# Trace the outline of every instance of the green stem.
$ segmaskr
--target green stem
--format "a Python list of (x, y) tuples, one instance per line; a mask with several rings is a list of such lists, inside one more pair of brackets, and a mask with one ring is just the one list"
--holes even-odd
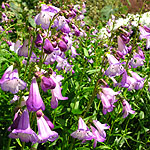
[(25, 144), (25, 142), (22, 142), (22, 146), (21, 150), (24, 150)]
[(9, 150), (10, 149), (11, 139), (10, 137), (8, 141), (7, 150)]

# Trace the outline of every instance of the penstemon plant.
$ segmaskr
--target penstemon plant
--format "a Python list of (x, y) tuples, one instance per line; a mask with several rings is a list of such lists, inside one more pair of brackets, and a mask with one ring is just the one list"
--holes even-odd
[[(2, 145), (3, 149), (66, 149), (64, 148), (79, 150), (84, 149), (88, 150), (93, 149), (134, 149), (143, 147), (148, 148), (149, 137), (148, 120), (149, 112), (146, 112), (150, 106), (148, 103), (150, 87), (149, 75), (150, 71), (149, 50), (150, 28), (140, 22), (142, 15), (142, 9), (139, 15), (135, 26), (135, 20), (131, 17), (126, 25), (117, 26), (117, 21), (114, 16), (109, 20), (103, 29), (101, 25), (96, 28), (90, 27), (86, 24), (84, 17), (86, 10), (86, 6), (84, 2), (75, 5), (71, 4), (59, 8), (49, 3), (33, 1), (33, 7), (19, 0), (7, 2), (3, 2), (1, 6), (1, 16), (0, 36), (2, 40), (0, 48), (2, 56), (0, 62), (2, 69), (0, 82), (1, 92), (1, 98), (4, 100), (8, 99), (6, 107), (10, 109), (12, 115), (11, 119), (5, 128), (9, 139), (6, 144)], [(143, 134), (146, 139), (139, 139)], [(104, 28), (106, 33), (102, 33)], [(6, 143), (6, 138), (2, 141)], [(145, 125), (143, 120), (141, 119), (145, 119)], [(144, 113), (147, 115), (145, 118)]]

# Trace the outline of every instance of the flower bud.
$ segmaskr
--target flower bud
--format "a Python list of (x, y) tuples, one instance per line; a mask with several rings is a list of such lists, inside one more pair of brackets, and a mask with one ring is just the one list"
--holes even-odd
[(67, 49), (67, 45), (64, 41), (60, 40), (58, 43), (58, 46), (62, 52), (65, 52)]
[(41, 87), (44, 92), (47, 92), (48, 89), (54, 89), (56, 87), (56, 83), (54, 82), (52, 78), (48, 78), (43, 76), (41, 82)]
[(51, 54), (54, 50), (54, 48), (51, 42), (47, 39), (45, 39), (45, 43), (43, 47), (44, 48), (44, 52), (47, 54)]

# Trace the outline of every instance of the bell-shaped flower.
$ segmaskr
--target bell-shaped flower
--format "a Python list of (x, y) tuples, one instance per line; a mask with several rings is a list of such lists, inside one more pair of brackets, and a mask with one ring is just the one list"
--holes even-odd
[(13, 122), (11, 126), (9, 126), (8, 130), (10, 133), (13, 129), (17, 129), (19, 122), (19, 121), (21, 117), (22, 111), (21, 113), (20, 108), (15, 114)]
[(113, 55), (109, 54), (107, 54), (108, 61), (110, 65), (105, 72), (105, 76), (106, 75), (110, 77), (118, 76), (122, 74), (124, 71), (124, 67), (121, 65), (125, 63), (124, 62), (122, 63), (119, 62)]
[(38, 25), (42, 25), (40, 26), (44, 29), (48, 29), (50, 24), (50, 20), (52, 19), (55, 14), (55, 13), (43, 10), (44, 11), (42, 11), (38, 14), (36, 15), (34, 21), (35, 19), (35, 23)]
[(42, 115), (41, 117), (37, 117), (38, 131), (38, 139), (39, 137), (38, 143), (45, 143), (47, 141), (51, 141), (51, 142), (55, 141), (58, 137), (58, 133), (54, 131), (52, 131), (47, 122)]
[(13, 65), (12, 65), (8, 67), (4, 73), (1, 79), (0, 80), (0, 85), (8, 79), (10, 74), (12, 73), (13, 69)]
[(144, 85), (144, 82), (145, 78), (140, 77), (136, 72), (130, 71), (130, 73), (135, 80), (136, 78), (136, 82), (135, 89), (137, 90), (142, 89)]
[(125, 55), (129, 52), (129, 48), (125, 45), (125, 43), (119, 35), (118, 38), (118, 51), (124, 55)]
[(140, 39), (144, 39), (142, 38), (147, 39), (146, 45), (146, 49), (150, 48), (150, 28), (149, 28), (145, 26), (141, 27), (143, 26), (139, 26), (139, 29), (141, 34), (140, 35)]
[(23, 81), (20, 79), (19, 80), (18, 70), (16, 69), (11, 72), (12, 68), (13, 67), (11, 67), (7, 69), (2, 77), (1, 81), (0, 79), (0, 84), (3, 91), (8, 91), (14, 94), (18, 93), (19, 90), (23, 90), (25, 89), (27, 84)]
[(97, 142), (104, 142), (105, 140), (105, 138), (101, 136), (98, 130), (97, 130), (92, 126), (89, 127), (93, 130), (92, 131), (93, 135), (95, 136), (94, 139), (93, 147), (95, 148), (97, 144)]
[(97, 120), (93, 120), (94, 125), (95, 125), (98, 130), (99, 133), (101, 137), (106, 138), (106, 132), (103, 130), (108, 129), (111, 127), (106, 125), (108, 124), (103, 124), (101, 123)]
[(71, 31), (70, 27), (69, 27), (68, 23), (65, 23), (63, 27), (61, 29), (62, 32), (65, 33), (69, 34)]
[(105, 113), (113, 111), (113, 107), (115, 107), (113, 104), (117, 101), (115, 97), (117, 95), (121, 92), (120, 91), (116, 92), (114, 92), (111, 88), (107, 87), (103, 87), (102, 85), (101, 90), (102, 88), (102, 92), (101, 92), (96, 96), (100, 99), (101, 99), (103, 107), (103, 114), (107, 114)]
[(56, 86), (56, 84), (53, 80), (53, 79), (49, 77), (49, 78), (42, 76), (41, 81), (41, 87), (44, 92), (47, 92), (48, 89), (54, 89)]
[(36, 79), (37, 78), (33, 77), (32, 82), (30, 88), (29, 96), (26, 102), (27, 107), (29, 111), (35, 111), (35, 112), (39, 110), (39, 109), (44, 110), (45, 110), (45, 106), (39, 92), (38, 83), (37, 85)]
[(88, 127), (87, 126), (81, 117), (80, 116), (78, 123), (78, 129), (71, 134), (72, 137), (75, 138), (80, 139), (78, 140), (83, 140), (84, 143), (86, 140), (91, 140), (95, 137)]
[(64, 78), (58, 78), (58, 76), (54, 77), (53, 74), (51, 77), (55, 83), (56, 85), (56, 87), (50, 91), (52, 92), (51, 106), (53, 109), (57, 107), (58, 105), (58, 100), (66, 100), (69, 98), (67, 97), (63, 97), (61, 92), (62, 88), (61, 88), (59, 83), (61, 79), (62, 80)]
[(12, 43), (11, 47), (10, 45), (10, 50), (15, 51), (13, 52), (18, 53), (18, 51), (21, 46), (20, 44), (22, 43), (18, 40), (17, 39), (16, 43)]
[(130, 64), (133, 68), (137, 68), (139, 66), (143, 66), (144, 64), (145, 57), (144, 60), (139, 54), (135, 53), (133, 56), (133, 57), (129, 63), (129, 66)]
[(43, 63), (47, 64), (45, 65), (52, 64), (56, 61), (57, 57), (58, 56), (56, 51), (53, 51), (52, 53), (47, 56), (45, 62)]
[(125, 100), (124, 99), (122, 103), (123, 107), (123, 112), (122, 110), (123, 114), (123, 118), (127, 117), (129, 113), (134, 114), (136, 112), (134, 111), (133, 111), (130, 104)]
[(24, 45), (20, 47), (18, 51), (18, 55), (21, 56), (28, 57), (28, 39), (26, 39), (23, 44)]
[(20, 138), (21, 141), (24, 142), (29, 142), (36, 143), (38, 141), (38, 137), (34, 131), (30, 128), (29, 115), (27, 110), (25, 109), (20, 118), (19, 121), (17, 128), (13, 129), (11, 133), (9, 135), (10, 138), (15, 138), (13, 139)]

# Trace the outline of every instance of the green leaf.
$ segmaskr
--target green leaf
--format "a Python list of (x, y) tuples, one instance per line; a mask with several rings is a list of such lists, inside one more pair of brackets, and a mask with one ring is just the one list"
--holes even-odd
[(89, 55), (88, 50), (85, 48), (83, 48), (84, 52), (84, 54), (87, 58)]
[(22, 145), (19, 138), (16, 139), (16, 140), (20, 147), (22, 147)]
[(36, 24), (33, 18), (32, 19), (30, 15), (28, 18), (28, 20), (30, 24), (33, 28), (36, 28)]

